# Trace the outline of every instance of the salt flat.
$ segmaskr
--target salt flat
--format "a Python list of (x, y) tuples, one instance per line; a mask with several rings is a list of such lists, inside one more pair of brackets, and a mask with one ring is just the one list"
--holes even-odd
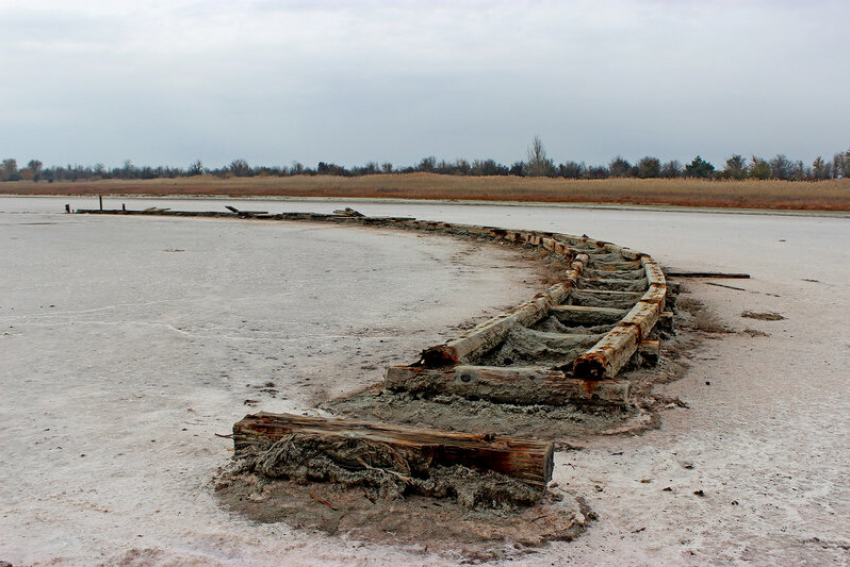
[[(380, 366), (396, 360), (407, 361), (454, 326), (528, 298), (536, 289), (527, 268), (513, 253), (445, 239), (365, 229), (223, 220), (79, 217), (56, 214), (64, 203), (92, 207), (92, 200), (0, 198), (0, 416), (1, 420), (0, 559), (18, 564), (261, 565), (415, 565), (454, 564), (462, 559), (293, 531), (284, 526), (257, 526), (219, 510), (207, 482), (212, 471), (228, 458), (229, 441), (215, 437), (249, 410), (284, 411), (306, 407), (316, 400), (380, 378)], [(708, 340), (693, 354), (689, 375), (661, 391), (686, 401), (690, 408), (665, 411), (661, 428), (640, 436), (585, 439), (582, 450), (559, 454), (555, 479), (586, 499), (600, 518), (581, 539), (513, 557), (512, 565), (551, 565), (569, 561), (588, 564), (847, 564), (850, 560), (850, 351), (850, 221), (838, 218), (427, 204), (299, 203), (270, 201), (247, 209), (329, 211), (347, 204), (367, 214), (385, 214), (589, 235), (648, 252), (665, 265), (683, 269), (749, 272), (754, 279), (730, 283), (746, 291), (689, 283), (690, 296), (702, 299), (734, 330), (755, 329), (771, 336), (726, 335)], [(743, 310), (778, 312), (785, 321), (758, 321), (741, 318)], [(221, 202), (191, 201), (184, 208), (200, 210), (222, 209)]]

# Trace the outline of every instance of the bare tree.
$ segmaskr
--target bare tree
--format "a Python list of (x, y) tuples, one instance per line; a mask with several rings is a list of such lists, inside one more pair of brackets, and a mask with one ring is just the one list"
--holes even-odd
[(815, 180), (820, 180), (829, 179), (832, 175), (832, 164), (826, 161), (819, 155), (814, 161), (812, 165), (812, 175)]
[(839, 164), (842, 178), (850, 178), (850, 148), (841, 157)]
[(528, 176), (540, 176), (549, 175), (554, 169), (554, 163), (547, 156), (545, 149), (539, 136), (535, 136), (531, 146), (528, 148), (528, 160), (526, 167)]
[(679, 161), (675, 160), (670, 161), (665, 163), (661, 168), (660, 173), (662, 177), (668, 178), (672, 178), (681, 177), (683, 170), (683, 166)]
[(784, 155), (782, 154), (778, 154), (769, 162), (772, 178), (783, 180), (788, 180), (793, 177), (795, 168), (793, 162)]
[(235, 160), (228, 166), (228, 170), (235, 176), (240, 177), (246, 177), (251, 175), (251, 169), (249, 165), (246, 160), (240, 158)]

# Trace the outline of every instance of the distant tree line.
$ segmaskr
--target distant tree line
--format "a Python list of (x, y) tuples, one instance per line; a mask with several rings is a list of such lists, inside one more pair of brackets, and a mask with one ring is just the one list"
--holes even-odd
[(245, 159), (237, 159), (222, 168), (206, 168), (199, 159), (186, 168), (162, 166), (135, 166), (129, 159), (120, 167), (108, 168), (100, 163), (93, 166), (72, 165), (44, 167), (41, 161), (32, 158), (24, 168), (19, 168), (15, 159), (5, 159), (0, 162), (0, 181), (90, 181), (106, 179), (130, 180), (163, 179), (209, 175), (220, 178), (267, 176), (325, 175), (347, 177), (370, 175), (424, 172), (463, 176), (510, 176), (579, 179), (632, 178), (680, 178), (684, 177), (723, 180), (790, 180), (815, 181), (850, 177), (850, 150), (834, 154), (831, 160), (818, 157), (809, 165), (781, 154), (770, 159), (754, 156), (747, 158), (735, 153), (719, 169), (698, 155), (685, 165), (674, 159), (663, 163), (658, 158), (647, 156), (633, 164), (620, 155), (605, 165), (588, 165), (572, 161), (556, 164), (547, 154), (539, 137), (535, 137), (524, 161), (517, 161), (508, 166), (490, 159), (469, 161), (461, 158), (449, 163), (431, 156), (424, 158), (415, 166), (396, 167), (391, 163), (369, 162), (362, 166), (347, 167), (322, 161), (313, 168), (294, 161), (290, 166), (250, 166)]

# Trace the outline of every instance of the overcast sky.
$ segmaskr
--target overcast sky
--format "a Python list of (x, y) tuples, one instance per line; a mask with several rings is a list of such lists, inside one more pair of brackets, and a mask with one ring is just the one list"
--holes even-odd
[(214, 167), (242, 157), (252, 165), (287, 165), (296, 160), (313, 167), (319, 160), (352, 166), (374, 160), (408, 166), (431, 154), (445, 160), (491, 158), (507, 164), (524, 158), (532, 138), (539, 134), (552, 159), (605, 163), (620, 153), (633, 162), (646, 155), (689, 162), (697, 153), (719, 165), (732, 153), (770, 157), (780, 152), (807, 162), (850, 148), (850, 2), (838, 0), (784, 1), (429, 1), (302, 1), (0, 0), (0, 158), (15, 157), (21, 166), (34, 157), (48, 164), (162, 164), (186, 166), (197, 158)]

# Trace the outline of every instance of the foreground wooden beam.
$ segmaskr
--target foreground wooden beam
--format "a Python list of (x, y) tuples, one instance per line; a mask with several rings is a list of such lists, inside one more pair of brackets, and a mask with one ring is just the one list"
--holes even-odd
[[(282, 438), (293, 435), (311, 439), (344, 440), (355, 456), (358, 443), (368, 450), (379, 444), (387, 447), (396, 458), (403, 460), (402, 467), (408, 475), (428, 477), (433, 467), (460, 465), (476, 470), (496, 472), (522, 481), (544, 485), (552, 479), (554, 444), (536, 440), (488, 435), (474, 435), (415, 428), (356, 420), (277, 414), (260, 413), (246, 416), (233, 426), (235, 457), (240, 458), (269, 446)], [(343, 458), (336, 459), (339, 466), (359, 469), (366, 468)], [(335, 461), (335, 455), (329, 452), (326, 456)]]
[(388, 371), (385, 383), (387, 389), (427, 395), (440, 394), (458, 395), (465, 398), (489, 400), (495, 403), (564, 405), (572, 403), (600, 405), (629, 405), (630, 386), (628, 382), (607, 380), (593, 381), (569, 377), (562, 371), (538, 367), (513, 367), (461, 366), (443, 370), (418, 367), (393, 366)]

